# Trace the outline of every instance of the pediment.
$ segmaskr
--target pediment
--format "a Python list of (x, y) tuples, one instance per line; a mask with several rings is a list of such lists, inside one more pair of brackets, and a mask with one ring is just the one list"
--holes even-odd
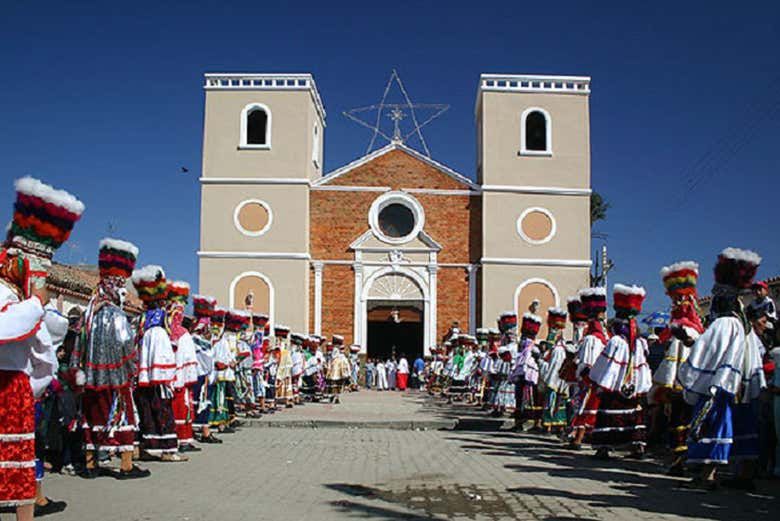
[(436, 252), (440, 251), (442, 247), (422, 229), (416, 236), (403, 244), (391, 244), (384, 241), (379, 237), (369, 228), (357, 239), (350, 245), (350, 249), (362, 251), (372, 251), (389, 252), (393, 251), (422, 252)]

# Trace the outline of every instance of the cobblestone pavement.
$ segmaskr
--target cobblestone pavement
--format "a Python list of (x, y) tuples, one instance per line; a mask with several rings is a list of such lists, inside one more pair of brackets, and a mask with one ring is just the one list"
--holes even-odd
[[(70, 502), (66, 512), (51, 519), (87, 521), (96, 520), (159, 520), (366, 519), (492, 519), (587, 520), (696, 519), (751, 520), (776, 519), (780, 508), (777, 483), (759, 482), (759, 493), (751, 494), (723, 491), (706, 494), (677, 488), (679, 480), (664, 476), (661, 463), (650, 461), (594, 461), (586, 451), (578, 453), (562, 449), (555, 439), (501, 432), (335, 428), (246, 428), (233, 435), (224, 435), (225, 444), (207, 447), (185, 464), (150, 463), (153, 477), (124, 483), (105, 476), (92, 481), (63, 476), (47, 476), (45, 484), (47, 495)], [(434, 418), (467, 414), (421, 400), (388, 393), (377, 400), (377, 408), (418, 406), (420, 413)], [(313, 410), (319, 405), (308, 405), (295, 412)], [(340, 407), (349, 407), (349, 398)]]

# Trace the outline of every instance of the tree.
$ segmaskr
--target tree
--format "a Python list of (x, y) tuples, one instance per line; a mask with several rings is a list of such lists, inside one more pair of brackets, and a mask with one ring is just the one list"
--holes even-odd
[(591, 227), (599, 221), (605, 220), (607, 216), (607, 212), (611, 205), (597, 192), (593, 191), (590, 197), (590, 215)]

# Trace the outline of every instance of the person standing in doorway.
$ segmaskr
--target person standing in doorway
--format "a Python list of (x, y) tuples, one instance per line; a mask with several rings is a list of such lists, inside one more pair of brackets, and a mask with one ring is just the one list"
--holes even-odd
[(385, 364), (385, 368), (387, 376), (387, 385), (389, 390), (396, 390), (396, 382), (397, 368), (395, 360), (393, 357), (390, 357)]
[(365, 366), (365, 385), (367, 389), (371, 389), (374, 382), (375, 374), (375, 365), (373, 359), (367, 359)]
[(376, 366), (377, 378), (376, 386), (378, 391), (383, 391), (388, 389), (387, 374), (385, 365), (380, 358)]
[(413, 364), (412, 373), (412, 386), (416, 389), (420, 389), (424, 380), (425, 362), (422, 356), (418, 356)]
[(405, 355), (401, 354), (401, 358), (399, 360), (397, 368), (397, 384), (398, 390), (403, 391), (407, 390), (407, 386), (409, 375), (409, 365)]

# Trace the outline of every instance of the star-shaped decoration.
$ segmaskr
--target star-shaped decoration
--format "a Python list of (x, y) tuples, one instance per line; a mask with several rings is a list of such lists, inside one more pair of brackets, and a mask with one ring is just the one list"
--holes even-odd
[[(372, 131), (372, 136), (367, 148), (366, 154), (370, 153), (374, 148), (379, 137), (386, 139), (389, 143), (405, 143), (410, 137), (414, 136), (418, 138), (424, 154), (430, 158), (431, 154), (423, 135), (421, 129), (440, 116), (449, 109), (449, 105), (441, 104), (424, 104), (412, 102), (396, 70), (393, 70), (387, 83), (382, 98), (378, 104), (353, 109), (343, 112), (344, 116)], [(394, 83), (404, 99), (404, 103), (387, 103), (388, 96)], [(392, 133), (383, 130), (384, 116), (392, 122), (393, 128)], [(408, 118), (412, 130), (402, 130), (402, 122)], [(428, 112), (427, 117), (421, 118), (418, 113)]]

